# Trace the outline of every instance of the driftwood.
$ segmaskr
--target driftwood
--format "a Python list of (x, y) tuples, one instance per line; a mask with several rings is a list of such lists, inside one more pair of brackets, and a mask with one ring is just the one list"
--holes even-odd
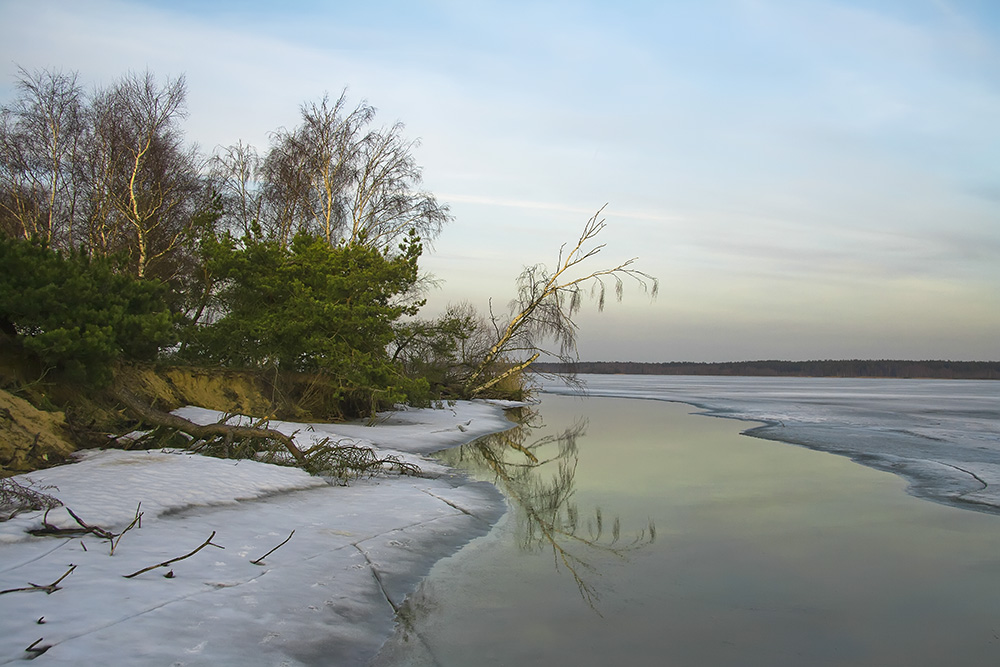
[(158, 410), (146, 404), (129, 391), (119, 387), (115, 391), (115, 396), (128, 408), (143, 420), (151, 424), (177, 430), (199, 440), (220, 436), (227, 438), (256, 438), (271, 439), (281, 443), (301, 466), (307, 463), (305, 455), (294, 443), (290, 437), (276, 430), (249, 426), (232, 425), (219, 423), (206, 425), (201, 425), (178, 416)]

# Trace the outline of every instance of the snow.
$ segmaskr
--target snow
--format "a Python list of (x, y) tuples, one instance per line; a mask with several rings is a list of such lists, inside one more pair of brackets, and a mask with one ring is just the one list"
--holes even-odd
[[(42, 527), (43, 512), (25, 512), (0, 525), (0, 590), (52, 584), (74, 566), (55, 592), (21, 591), (0, 595), (0, 665), (32, 657), (44, 664), (215, 665), (302, 665), (365, 664), (392, 632), (395, 610), (431, 566), (492, 526), (504, 511), (503, 499), (493, 486), (469, 480), (422, 455), (510, 427), (501, 406), (482, 402), (461, 402), (442, 409), (401, 410), (380, 416), (377, 425), (270, 423), (305, 449), (324, 438), (375, 447), (381, 455), (394, 454), (421, 466), (423, 477), (383, 476), (340, 486), (293, 468), (255, 462), (216, 459), (174, 450), (84, 452), (75, 463), (15, 478), (56, 497), (86, 523), (120, 534), (142, 511), (141, 525), (124, 533), (111, 556), (109, 542), (91, 534), (73, 537), (33, 536), (26, 531)], [(203, 424), (218, 421), (221, 413), (188, 406), (176, 413)], [(214, 534), (209, 545), (189, 557), (128, 579), (125, 575), (189, 553)], [(49, 511), (46, 522), (59, 527), (78, 526), (64, 507)], [(293, 533), (291, 539), (258, 564), (252, 563)]]
[[(745, 431), (747, 435), (797, 444), (850, 457), (867, 466), (896, 473), (909, 481), (909, 491), (914, 495), (950, 505), (1000, 514), (1000, 381), (845, 378), (804, 378), (602, 375), (580, 375), (590, 395), (674, 401), (696, 405), (707, 414), (765, 423)], [(577, 390), (550, 381), (542, 388), (551, 393), (574, 394)]]

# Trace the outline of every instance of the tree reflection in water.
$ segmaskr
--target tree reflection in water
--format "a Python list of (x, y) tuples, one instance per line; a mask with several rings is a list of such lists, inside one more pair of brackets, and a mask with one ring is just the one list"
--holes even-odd
[(574, 499), (576, 470), (579, 458), (577, 439), (585, 434), (587, 423), (584, 418), (561, 432), (531, 439), (535, 432), (545, 427), (537, 410), (525, 407), (510, 411), (519, 425), (506, 431), (481, 438), (462, 447), (441, 452), (436, 457), (448, 465), (465, 468), (497, 485), (509, 501), (516, 516), (517, 535), (520, 547), (528, 552), (551, 548), (557, 571), (564, 568), (572, 575), (583, 599), (595, 610), (600, 595), (588, 577), (600, 575), (589, 561), (597, 551), (624, 559), (629, 552), (655, 542), (656, 527), (651, 519), (646, 527), (623, 540), (620, 518), (616, 516), (608, 523), (600, 507), (595, 507), (584, 520)]

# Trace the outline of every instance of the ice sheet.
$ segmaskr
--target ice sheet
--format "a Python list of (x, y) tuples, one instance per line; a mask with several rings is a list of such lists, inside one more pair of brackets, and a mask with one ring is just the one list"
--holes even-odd
[[(642, 398), (690, 403), (710, 415), (764, 422), (763, 426), (747, 429), (747, 435), (797, 444), (846, 456), (866, 465), (900, 474), (910, 482), (909, 491), (915, 495), (958, 506), (1000, 513), (1000, 381), (839, 378), (781, 378), (676, 376), (581, 375), (591, 395)], [(555, 393), (574, 393), (574, 389), (549, 381), (543, 390)]]

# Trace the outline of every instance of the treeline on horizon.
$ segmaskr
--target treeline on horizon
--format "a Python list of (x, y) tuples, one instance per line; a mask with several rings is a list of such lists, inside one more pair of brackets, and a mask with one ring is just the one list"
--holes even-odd
[(573, 364), (535, 362), (536, 371), (551, 373), (663, 375), (782, 377), (835, 377), (1000, 380), (1000, 362), (928, 360), (917, 361), (905, 360), (852, 360), (779, 361), (773, 360), (730, 362), (580, 362)]

